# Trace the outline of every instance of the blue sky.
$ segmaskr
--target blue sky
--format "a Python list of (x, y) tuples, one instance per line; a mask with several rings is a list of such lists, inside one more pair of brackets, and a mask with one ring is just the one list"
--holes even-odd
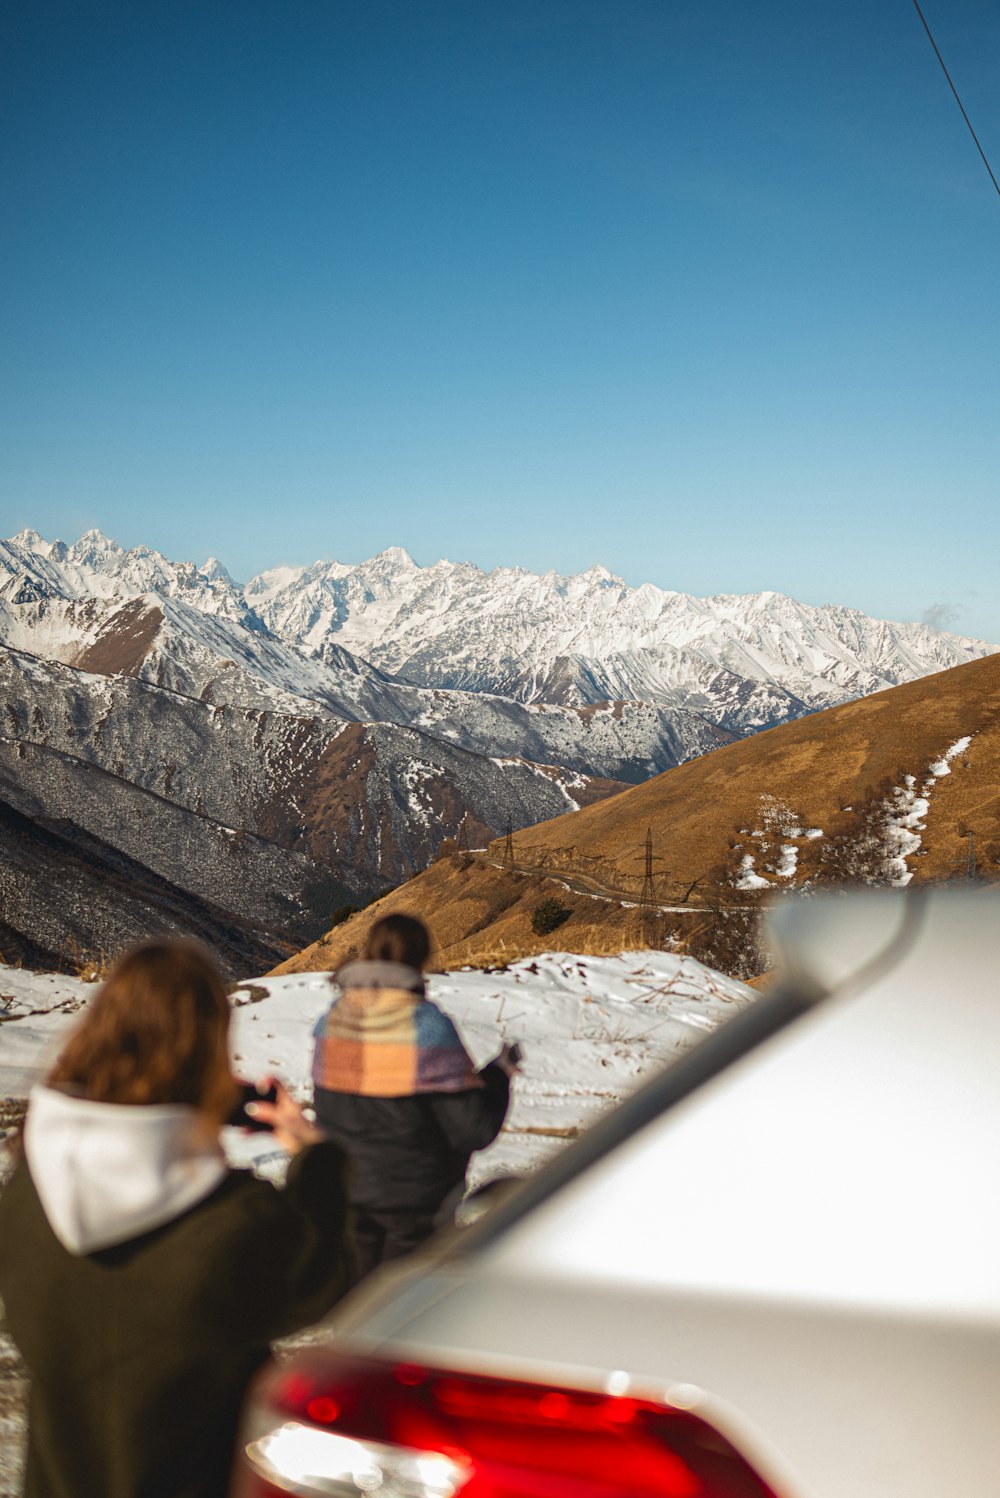
[[(446, 557), (572, 573), (598, 560), (627, 578), (701, 594), (772, 589), (896, 618), (932, 617), (1000, 642), (998, 346), (1000, 205), (909, 0), (843, 0), (837, 7), (739, 0), (148, 0), (89, 4), (7, 0), (0, 12), (0, 532), (28, 526), (70, 540), (94, 524), (125, 544), (147, 543), (178, 559), (218, 555), (238, 578), (282, 561), (357, 560), (399, 543), (423, 563)], [(1000, 12), (984, 0), (927, 0), (923, 8), (995, 171), (1000, 171)]]

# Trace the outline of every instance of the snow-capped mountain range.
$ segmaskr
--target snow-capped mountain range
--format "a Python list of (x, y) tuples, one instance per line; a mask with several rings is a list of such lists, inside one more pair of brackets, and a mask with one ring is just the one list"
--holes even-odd
[[(332, 561), (268, 570), (240, 587), (217, 560), (177, 564), (142, 546), (127, 551), (94, 530), (69, 547), (26, 531), (0, 546), (0, 598), (13, 604), (122, 599), (146, 593), (184, 605), (259, 640), (294, 648), (294, 659), (276, 649), (256, 673), (276, 689), (311, 698), (316, 690), (317, 664), (374, 682), (394, 700), (394, 721), (414, 721), (416, 698), (400, 709), (400, 685), (484, 694), (524, 703), (583, 707), (604, 702), (642, 702), (699, 716), (737, 735), (995, 652), (1000, 646), (932, 629), (925, 624), (886, 622), (840, 606), (809, 606), (776, 592), (699, 599), (646, 584), (633, 589), (599, 565), (571, 578), (443, 561), (422, 568), (397, 547), (355, 566)], [(52, 619), (48, 647), (59, 655), (61, 624)], [(40, 618), (28, 626), (37, 645), (45, 632)], [(217, 634), (209, 648), (217, 654), (225, 647)]]
[(473, 692), (418, 685), (394, 678), (329, 638), (315, 647), (298, 640), (292, 630), (269, 628), (219, 563), (176, 565), (140, 547), (128, 553), (94, 532), (69, 547), (26, 533), (0, 545), (0, 644), (92, 672), (126, 674), (205, 703), (410, 728), (468, 752), (563, 767), (575, 773), (637, 782), (731, 738), (704, 717), (680, 707), (634, 701), (581, 709), (544, 702), (527, 703), (486, 689)]
[(354, 568), (328, 562), (301, 569), (280, 568), (252, 579), (242, 595), (273, 632), (317, 652), (336, 642), (396, 677), (422, 685), (500, 693), (524, 702), (545, 701), (579, 706), (609, 700), (639, 700), (698, 713), (737, 735), (955, 665), (998, 648), (984, 642), (943, 634), (922, 624), (899, 624), (870, 619), (854, 609), (807, 606), (776, 592), (700, 599), (648, 585), (632, 588), (600, 566), (570, 578), (500, 567), (486, 574), (470, 563), (439, 562), (423, 569), (396, 547)]
[[(763, 727), (990, 653), (997, 647), (912, 625), (888, 624), (842, 608), (811, 608), (777, 594), (699, 600), (646, 585), (634, 590), (598, 567), (570, 579), (446, 562), (423, 568), (395, 548), (355, 567), (335, 562), (271, 570), (240, 587), (219, 562), (177, 564), (143, 546), (127, 550), (94, 531), (69, 546), (26, 531), (0, 545), (0, 849), (17, 873), (6, 880), (0, 858), (0, 950), (59, 952), (61, 944), (113, 946), (142, 927), (142, 903), (155, 906), (153, 928), (189, 929), (198, 901), (205, 903), (235, 951), (242, 945), (237, 922), (250, 921), (266, 944), (277, 930), (305, 931), (339, 902), (359, 899), (420, 869), (460, 827), (474, 843), (558, 815)], [(56, 871), (73, 864), (63, 898), (45, 901)], [(121, 889), (147, 890), (124, 923)], [(111, 869), (120, 887), (110, 900), (101, 894)], [(31, 923), (44, 904), (47, 924)]]

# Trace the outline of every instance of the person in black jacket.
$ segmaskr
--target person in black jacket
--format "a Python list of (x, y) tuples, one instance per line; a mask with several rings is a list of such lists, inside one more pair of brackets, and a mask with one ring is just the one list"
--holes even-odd
[(159, 940), (134, 950), (118, 964), (74, 1031), (46, 1083), (31, 1092), (20, 1161), (0, 1200), (0, 1287), (9, 1326), (31, 1374), (25, 1498), (222, 1498), (227, 1491), (239, 1410), (247, 1382), (268, 1355), (270, 1341), (317, 1320), (348, 1286), (342, 1153), (316, 1131), (284, 1090), (256, 1111), (274, 1125), (276, 1141), (295, 1155), (284, 1190), (225, 1164), (218, 1133), (238, 1096), (226, 1053), (230, 1007), (221, 980), (204, 952), (190, 944)]
[(349, 1157), (356, 1273), (360, 1277), (381, 1262), (402, 1256), (428, 1238), (462, 1190), (471, 1153), (489, 1146), (500, 1130), (509, 1104), (509, 1078), (515, 1067), (508, 1048), (477, 1073), (451, 1020), (426, 998), (422, 970), (430, 952), (430, 938), (424, 923), (410, 916), (394, 913), (373, 924), (362, 959), (343, 966), (335, 977), (341, 993), (317, 1027), (313, 1069), (315, 1114), (318, 1125)]

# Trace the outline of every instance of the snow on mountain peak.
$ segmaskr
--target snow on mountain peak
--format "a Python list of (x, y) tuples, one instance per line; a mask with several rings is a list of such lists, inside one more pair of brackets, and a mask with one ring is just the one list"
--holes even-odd
[(210, 557), (198, 570), (199, 574), (209, 582), (220, 582), (231, 586), (235, 586), (233, 578), (223, 564), (216, 557)]
[(577, 575), (579, 579), (591, 582), (597, 586), (614, 587), (625, 587), (624, 580), (599, 563), (594, 563), (587, 569)]
[(98, 528), (91, 528), (82, 535), (69, 549), (70, 553), (76, 557), (82, 558), (86, 555), (119, 555), (124, 554), (124, 549), (114, 540), (105, 536)]
[(377, 566), (380, 571), (387, 572), (413, 572), (421, 570), (410, 555), (404, 548), (397, 546), (392, 546), (381, 551), (367, 563), (362, 565), (373, 568)]
[[(248, 597), (257, 598), (298, 584), (307, 570), (301, 566), (279, 565), (253, 576), (245, 586), (245, 591)], [(317, 562), (316, 567), (323, 565)]]
[(62, 542), (46, 543), (31, 529), (0, 545), (0, 591), (8, 600), (24, 602), (48, 598), (71, 600), (130, 598), (154, 594), (161, 598), (182, 596), (205, 615), (225, 617), (253, 632), (267, 634), (267, 628), (221, 564), (211, 559), (203, 573), (191, 562), (174, 563), (158, 552), (140, 544), (128, 550), (96, 529), (89, 530), (68, 548)]

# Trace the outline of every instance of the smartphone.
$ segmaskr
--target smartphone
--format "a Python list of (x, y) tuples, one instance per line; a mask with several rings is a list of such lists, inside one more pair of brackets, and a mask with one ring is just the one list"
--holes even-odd
[(254, 1083), (239, 1082), (239, 1100), (226, 1122), (230, 1125), (254, 1131), (269, 1131), (273, 1126), (247, 1114), (246, 1109), (248, 1103), (264, 1102), (273, 1103), (277, 1100), (277, 1089), (275, 1084), (265, 1090)]

